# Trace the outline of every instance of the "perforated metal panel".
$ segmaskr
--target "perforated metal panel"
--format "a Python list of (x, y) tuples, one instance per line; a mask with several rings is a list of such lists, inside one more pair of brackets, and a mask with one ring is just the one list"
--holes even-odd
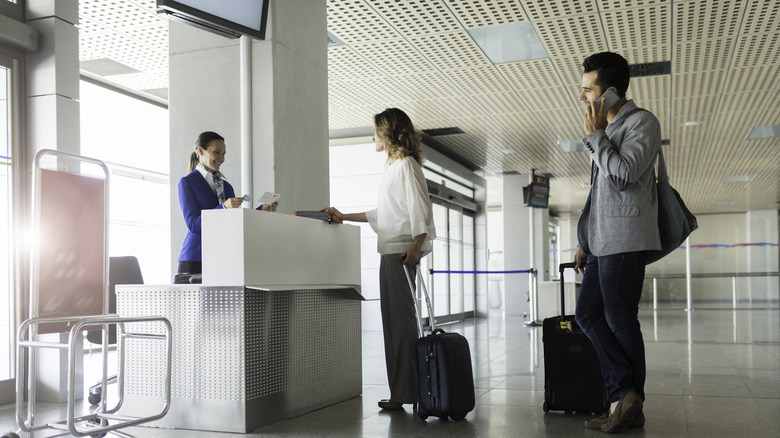
[[(344, 299), (338, 291), (302, 290), (271, 292), (240, 288), (229, 288), (174, 286), (119, 286), (117, 293), (117, 310), (120, 315), (164, 315), (171, 321), (173, 329), (172, 396), (177, 406), (222, 408), (239, 405), (245, 409), (253, 402), (262, 402), (339, 381), (351, 381), (360, 390), (362, 377), (360, 301)], [(127, 345), (126, 368), (128, 377), (125, 391), (130, 400), (161, 395), (159, 378), (163, 363), (161, 349), (147, 342)], [(298, 409), (303, 405), (317, 405), (316, 395), (306, 398), (288, 397), (287, 405), (278, 409)], [(136, 324), (136, 329), (153, 330), (153, 327)], [(248, 418), (262, 414), (249, 413), (245, 421), (259, 421)], [(175, 418), (168, 421), (189, 421)]]

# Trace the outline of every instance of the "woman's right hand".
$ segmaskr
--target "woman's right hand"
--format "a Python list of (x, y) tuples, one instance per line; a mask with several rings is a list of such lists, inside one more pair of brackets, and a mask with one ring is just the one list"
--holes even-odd
[(229, 198), (222, 204), (223, 208), (227, 209), (230, 208), (236, 208), (241, 207), (242, 203), (244, 202), (244, 198), (239, 198), (233, 197), (235, 198)]
[(261, 208), (262, 211), (271, 212), (276, 212), (277, 210), (278, 205), (278, 201), (275, 201), (271, 204), (263, 204)]
[(320, 210), (322, 212), (326, 212), (336, 217), (340, 220), (343, 220), (343, 214), (337, 209), (333, 207), (327, 207)]

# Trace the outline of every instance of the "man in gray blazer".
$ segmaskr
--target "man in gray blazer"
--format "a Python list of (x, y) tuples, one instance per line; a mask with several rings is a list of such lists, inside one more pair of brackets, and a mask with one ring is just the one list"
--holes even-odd
[[(575, 315), (576, 320), (591, 341), (598, 355), (610, 403), (610, 412), (584, 423), (587, 427), (611, 433), (644, 425), (643, 402), (646, 371), (644, 345), (638, 317), (638, 307), (642, 290), (648, 251), (661, 249), (657, 212), (658, 208), (654, 164), (661, 145), (660, 123), (652, 113), (637, 108), (633, 101), (625, 98), (630, 76), (627, 60), (615, 53), (603, 52), (588, 57), (583, 63), (582, 90), (578, 98), (587, 104), (584, 119), (585, 136), (582, 140), (591, 154), (592, 174), (589, 198), (578, 225), (579, 249), (575, 256), (575, 271), (584, 273)], [(601, 95), (608, 90), (617, 94), (616, 103), (607, 109), (607, 99)]]

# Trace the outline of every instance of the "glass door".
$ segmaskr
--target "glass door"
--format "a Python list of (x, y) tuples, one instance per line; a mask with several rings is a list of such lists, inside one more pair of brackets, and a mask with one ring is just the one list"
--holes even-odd
[(437, 232), (437, 236), (433, 244), (433, 253), (423, 260), (422, 268), (427, 272), (432, 269), (438, 274), (429, 276), (431, 287), (433, 312), (438, 322), (448, 322), (473, 317), (475, 309), (475, 274), (467, 272), (475, 270), (474, 235), (474, 218), (456, 206), (445, 205), (435, 202), (433, 206), (433, 214)]

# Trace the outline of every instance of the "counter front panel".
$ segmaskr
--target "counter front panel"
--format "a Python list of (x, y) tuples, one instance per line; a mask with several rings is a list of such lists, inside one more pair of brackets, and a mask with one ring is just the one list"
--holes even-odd
[[(170, 319), (173, 327), (172, 397), (170, 412), (153, 426), (236, 432), (245, 432), (359, 395), (362, 389), (361, 328), (361, 301), (348, 299), (338, 290), (302, 290), (264, 291), (247, 287), (229, 287), (182, 285), (144, 286), (117, 286), (117, 311), (122, 316), (145, 315), (161, 315)], [(121, 412), (139, 412), (161, 399), (159, 378), (163, 366), (162, 353), (129, 343), (126, 352), (126, 402)]]

